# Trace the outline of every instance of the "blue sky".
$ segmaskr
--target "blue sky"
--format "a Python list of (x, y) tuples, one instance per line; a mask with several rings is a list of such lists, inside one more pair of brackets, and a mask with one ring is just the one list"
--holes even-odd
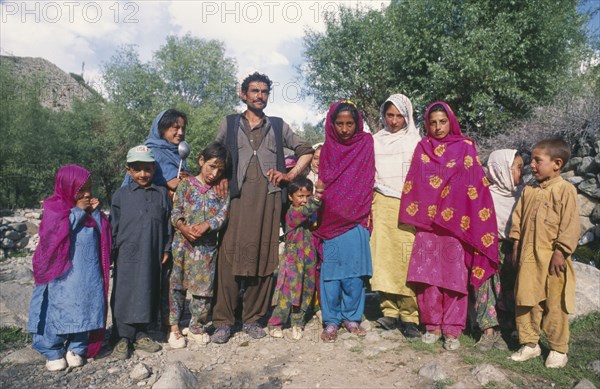
[(342, 4), (350, 6), (366, 6), (380, 9), (390, 1), (183, 1), (108, 1), (1, 1), (1, 17), (0, 50), (3, 55), (9, 55), (46, 58), (65, 71), (80, 74), (84, 63), (84, 78), (93, 85), (101, 87), (101, 68), (120, 45), (135, 44), (142, 60), (147, 62), (159, 47), (165, 43), (168, 35), (182, 36), (188, 33), (203, 39), (216, 39), (224, 42), (227, 56), (235, 58), (238, 66), (238, 78), (240, 82), (247, 74), (257, 71), (267, 74), (275, 83), (266, 113), (283, 117), (290, 123), (318, 122), (324, 114), (315, 109), (311, 100), (302, 98), (295, 68), (302, 64), (302, 39), (305, 29), (324, 31), (323, 10), (334, 11)]
[[(80, 74), (85, 63), (84, 78), (91, 84), (101, 88), (101, 68), (120, 45), (135, 44), (143, 61), (151, 59), (152, 53), (164, 44), (168, 35), (182, 36), (189, 32), (194, 36), (206, 39), (216, 39), (224, 42), (227, 56), (235, 58), (238, 65), (238, 77), (240, 81), (248, 74), (257, 70), (270, 76), (275, 85), (267, 110), (268, 114), (284, 117), (288, 122), (300, 125), (304, 122), (315, 123), (324, 117), (324, 112), (316, 110), (311, 100), (302, 98), (298, 93), (300, 89), (295, 68), (303, 63), (302, 52), (302, 38), (306, 29), (324, 31), (322, 11), (335, 11), (342, 4), (354, 7), (364, 6), (379, 9), (389, 4), (389, 0), (376, 1), (325, 1), (321, 0), (285, 1), (238, 1), (232, 0), (198, 1), (121, 1), (113, 0), (91, 1), (0, 1), (0, 53), (7, 55), (41, 57), (51, 61), (65, 71)], [(600, 34), (600, 14), (596, 14), (588, 28)], [(587, 0), (583, 9), (593, 9), (600, 6), (600, 0)]]

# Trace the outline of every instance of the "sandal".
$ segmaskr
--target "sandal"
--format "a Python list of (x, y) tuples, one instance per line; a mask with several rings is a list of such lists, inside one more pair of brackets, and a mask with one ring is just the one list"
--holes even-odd
[(169, 333), (168, 342), (169, 345), (174, 349), (180, 349), (185, 347), (186, 345), (186, 340), (182, 333), (179, 331), (174, 331)]
[(321, 338), (323, 342), (330, 343), (334, 342), (337, 340), (337, 336), (338, 326), (334, 324), (328, 324), (323, 331), (321, 335)]
[(366, 330), (362, 328), (358, 322), (355, 322), (351, 321), (349, 322), (344, 322), (343, 325), (346, 330), (350, 333), (359, 336), (366, 336)]

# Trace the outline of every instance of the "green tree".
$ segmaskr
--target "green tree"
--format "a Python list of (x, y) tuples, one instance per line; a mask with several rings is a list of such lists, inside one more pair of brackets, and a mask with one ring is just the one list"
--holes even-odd
[(109, 103), (123, 108), (116, 109), (123, 115), (128, 117), (125, 125), (133, 127), (134, 134), (126, 143), (130, 147), (145, 140), (152, 121), (159, 112), (168, 108), (175, 108), (187, 113), (189, 122), (186, 139), (191, 145), (193, 155), (197, 154), (205, 145), (213, 139), (220, 120), (234, 109), (239, 100), (236, 94), (236, 61), (225, 56), (225, 48), (220, 41), (195, 38), (188, 34), (182, 37), (169, 36), (165, 44), (154, 53), (152, 60), (147, 63), (142, 63), (134, 46), (123, 47), (105, 64), (103, 72)]
[(306, 122), (302, 124), (301, 134), (300, 134), (302, 138), (312, 145), (319, 143), (324, 142), (325, 138), (324, 125), (324, 120), (315, 125)]
[[(308, 32), (304, 40), (308, 65), (304, 72), (307, 87), (322, 109), (339, 97), (355, 99), (371, 127), (376, 126), (377, 108), (389, 94), (401, 92), (411, 97), (417, 114), (422, 114), (426, 104), (436, 100), (445, 100), (456, 110), (462, 125), (483, 136), (503, 129), (509, 119), (525, 116), (535, 106), (550, 101), (555, 94), (576, 75), (576, 68), (589, 52), (585, 28), (586, 16), (578, 12), (578, 0), (543, 0), (532, 2), (508, 0), (397, 0), (381, 11), (343, 10), (327, 19), (325, 33)], [(360, 62), (363, 57), (370, 57), (370, 61)]]

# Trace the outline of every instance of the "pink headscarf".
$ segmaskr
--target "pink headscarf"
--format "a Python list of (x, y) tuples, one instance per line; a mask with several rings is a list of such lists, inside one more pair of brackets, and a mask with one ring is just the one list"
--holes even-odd
[[(488, 182), (478, 156), (473, 139), (462, 135), (456, 116), (445, 102), (435, 102), (428, 107), (425, 114), (425, 125), (428, 131), (428, 135), (420, 141), (416, 148), (403, 190), (399, 218), (400, 222), (413, 225), (421, 229), (430, 231), (440, 229), (472, 248), (473, 255), (467, 250), (465, 262), (471, 270), (470, 282), (477, 288), (498, 269), (498, 232), (493, 202)], [(450, 133), (439, 141), (429, 134), (428, 121), (431, 108), (438, 104), (444, 107), (450, 123)]]
[[(92, 173), (81, 167), (76, 165), (65, 165), (57, 173), (53, 195), (43, 201), (43, 215), (39, 232), (40, 240), (32, 258), (33, 272), (36, 286), (46, 284), (66, 273), (71, 267), (71, 262), (69, 257), (70, 249), (70, 228), (69, 215), (71, 210), (76, 204), (76, 197), (79, 191), (90, 178)], [(100, 263), (103, 276), (105, 301), (108, 297), (108, 292), (110, 260), (110, 251), (112, 243), (111, 227), (107, 217), (101, 213), (100, 242)], [(100, 351), (104, 337), (104, 329), (92, 331), (90, 335), (88, 350), (88, 356), (94, 356)], [(84, 226), (96, 226), (95, 220), (88, 214), (84, 222)]]
[(363, 122), (362, 115), (358, 111), (358, 119), (355, 132), (351, 138), (345, 141), (340, 138), (335, 130), (334, 120), (333, 116), (338, 106), (343, 103), (355, 105), (347, 101), (341, 100), (331, 105), (327, 115), (325, 127), (326, 139), (320, 155), (319, 178), (325, 185), (325, 191), (322, 198), (323, 204), (319, 211), (319, 227), (314, 233), (319, 239), (328, 240), (341, 235), (359, 224), (368, 229), (372, 230), (371, 215), (375, 170), (373, 138), (371, 134), (363, 131)]

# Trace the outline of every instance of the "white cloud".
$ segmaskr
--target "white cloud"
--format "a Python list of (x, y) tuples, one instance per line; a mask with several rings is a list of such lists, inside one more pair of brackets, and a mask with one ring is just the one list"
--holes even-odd
[(341, 4), (349, 6), (366, 6), (377, 8), (390, 1), (320, 1), (316, 0), (294, 1), (178, 1), (3, 1), (0, 5), (0, 50), (2, 54), (45, 58), (68, 72), (80, 73), (85, 61), (85, 79), (95, 84), (100, 83), (101, 67), (120, 45), (136, 44), (142, 61), (150, 60), (153, 52), (165, 43), (166, 35), (182, 36), (188, 32), (197, 37), (223, 41), (226, 47), (226, 55), (235, 58), (238, 64), (238, 80), (257, 70), (270, 76), (277, 83), (267, 113), (284, 117), (289, 123), (316, 122), (325, 114), (314, 112), (311, 100), (298, 99), (295, 65), (300, 65), (301, 42), (305, 29), (324, 31), (322, 11), (326, 10), (336, 12)]

